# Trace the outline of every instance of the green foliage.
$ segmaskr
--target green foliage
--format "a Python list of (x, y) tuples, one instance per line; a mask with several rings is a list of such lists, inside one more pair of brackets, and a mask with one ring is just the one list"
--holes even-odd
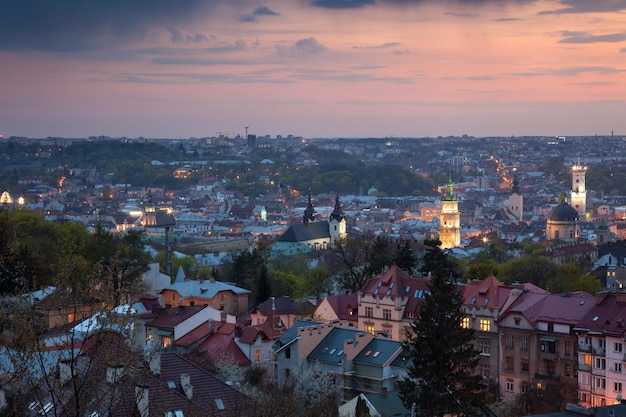
[(500, 271), (501, 276), (498, 278), (506, 284), (529, 282), (541, 288), (546, 289), (552, 279), (558, 275), (559, 271), (559, 267), (548, 259), (544, 257), (533, 255), (523, 257), (504, 263)]
[(601, 284), (600, 280), (593, 276), (589, 274), (585, 274), (576, 281), (573, 291), (585, 291), (591, 293), (589, 294), (594, 294), (598, 293), (601, 289)]
[(461, 321), (464, 316), (462, 296), (457, 289), (453, 277), (453, 266), (446, 255), (440, 249), (441, 242), (437, 240), (427, 240), (423, 271), (431, 271), (430, 293), (426, 295), (424, 302), (420, 308), (419, 317), (411, 325), (411, 336), (405, 341), (404, 346), (409, 352), (408, 376), (399, 382), (398, 391), (405, 407), (410, 408), (413, 403), (417, 404), (418, 415), (430, 417), (449, 415), (474, 416), (481, 410), (485, 410), (486, 392), (480, 376), (472, 374), (479, 361), (479, 353), (474, 346), (474, 329), (461, 327)]

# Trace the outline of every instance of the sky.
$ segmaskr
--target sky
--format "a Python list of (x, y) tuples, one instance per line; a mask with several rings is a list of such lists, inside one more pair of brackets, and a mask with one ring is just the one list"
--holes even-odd
[(306, 138), (346, 137), (525, 136), (626, 135), (626, 0), (144, 0), (0, 0), (0, 133), (5, 137), (82, 137), (102, 135), (114, 137), (181, 138), (245, 134), (302, 136)]

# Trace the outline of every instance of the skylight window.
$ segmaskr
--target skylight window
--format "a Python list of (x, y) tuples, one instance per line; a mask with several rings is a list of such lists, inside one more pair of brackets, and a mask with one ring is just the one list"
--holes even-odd
[(380, 353), (381, 352), (377, 351), (373, 354), (373, 357), (378, 357)]
[(336, 351), (336, 349), (334, 348), (330, 350), (329, 355), (331, 355), (335, 353)]
[(473, 305), (475, 305), (477, 301), (477, 297), (475, 296), (473, 297), (472, 298), (470, 304)]
[(382, 281), (379, 281), (377, 284), (377, 288), (380, 288), (382, 285)]
[(216, 406), (219, 411), (222, 411), (226, 409), (226, 407), (222, 399), (220, 398), (214, 398), (214, 401)]
[(405, 291), (407, 294), (409, 292), (411, 287), (409, 286), (411, 285), (407, 285)]
[(344, 350), (342, 349), (338, 351), (337, 354), (339, 356), (343, 354), (344, 352)]
[(168, 380), (167, 383), (168, 388), (172, 389), (176, 389), (177, 387), (176, 382), (173, 380)]
[(393, 288), (395, 283), (393, 282), (392, 282), (389, 287), (391, 290)]
[(595, 322), (599, 320), (599, 316), (594, 316), (592, 320)]
[(373, 351), (369, 350), (365, 353), (365, 356), (369, 356), (372, 352)]

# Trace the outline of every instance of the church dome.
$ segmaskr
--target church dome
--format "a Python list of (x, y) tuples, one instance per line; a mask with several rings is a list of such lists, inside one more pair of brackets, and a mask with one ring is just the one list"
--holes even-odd
[(573, 222), (579, 220), (579, 216), (577, 210), (569, 204), (565, 203), (566, 204), (560, 204), (553, 209), (549, 216), (549, 220), (553, 221), (564, 222)]

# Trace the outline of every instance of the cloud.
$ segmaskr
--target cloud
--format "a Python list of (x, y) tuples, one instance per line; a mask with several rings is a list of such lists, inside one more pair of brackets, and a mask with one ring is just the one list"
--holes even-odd
[(508, 22), (519, 21), (522, 19), (518, 18), (496, 18), (498, 19), (493, 19), (493, 21), (498, 22)]
[(279, 54), (287, 56), (307, 55), (312, 54), (318, 54), (327, 51), (328, 48), (321, 44), (313, 37), (307, 37), (309, 38), (304, 38), (297, 41), (294, 44), (287, 47), (278, 45), (277, 48)]
[(183, 35), (183, 33), (175, 28), (169, 27), (165, 29), (170, 33), (172, 43), (181, 43), (185, 44), (194, 43), (199, 43), (203, 42), (208, 41), (208, 37), (204, 34), (198, 33)]
[(249, 14), (242, 16), (240, 19), (241, 22), (257, 22), (257, 16), (280, 16), (280, 13), (278, 13), (265, 6), (261, 6), (256, 8), (255, 8), (253, 12)]
[[(94, 0), (90, 1), (80, 0), (18, 0), (0, 1), (0, 49), (11, 50), (80, 51), (91, 50), (98, 47), (122, 45), (146, 38), (154, 27), (172, 27), (193, 17), (197, 17), (210, 12), (215, 5), (226, 0), (214, 0), (210, 2), (205, 0)], [(169, 32), (178, 40), (176, 33)]]
[(594, 66), (589, 67), (572, 67), (550, 70), (543, 70), (539, 69), (532, 72), (521, 72), (509, 74), (515, 76), (529, 77), (546, 76), (564, 76), (568, 77), (575, 76), (586, 73), (607, 74), (617, 74), (626, 72), (626, 69), (614, 68), (615, 67)]
[(354, 49), (389, 49), (400, 45), (400, 43), (398, 42), (387, 42), (387, 43), (365, 46), (357, 46), (355, 45), (351, 47)]
[(375, 4), (375, 0), (314, 0), (309, 3), (313, 6), (322, 8), (341, 9), (347, 9), (364, 7), (366, 6)]
[(593, 13), (598, 13), (617, 12), (626, 10), (626, 0), (561, 0), (561, 2), (565, 7), (558, 9), (539, 12), (540, 15), (559, 14)]
[(561, 34), (566, 37), (558, 41), (561, 43), (575, 43), (579, 44), (586, 43), (614, 43), (626, 41), (626, 32), (616, 33), (601, 35), (592, 35), (586, 32), (580, 32), (562, 31)]

